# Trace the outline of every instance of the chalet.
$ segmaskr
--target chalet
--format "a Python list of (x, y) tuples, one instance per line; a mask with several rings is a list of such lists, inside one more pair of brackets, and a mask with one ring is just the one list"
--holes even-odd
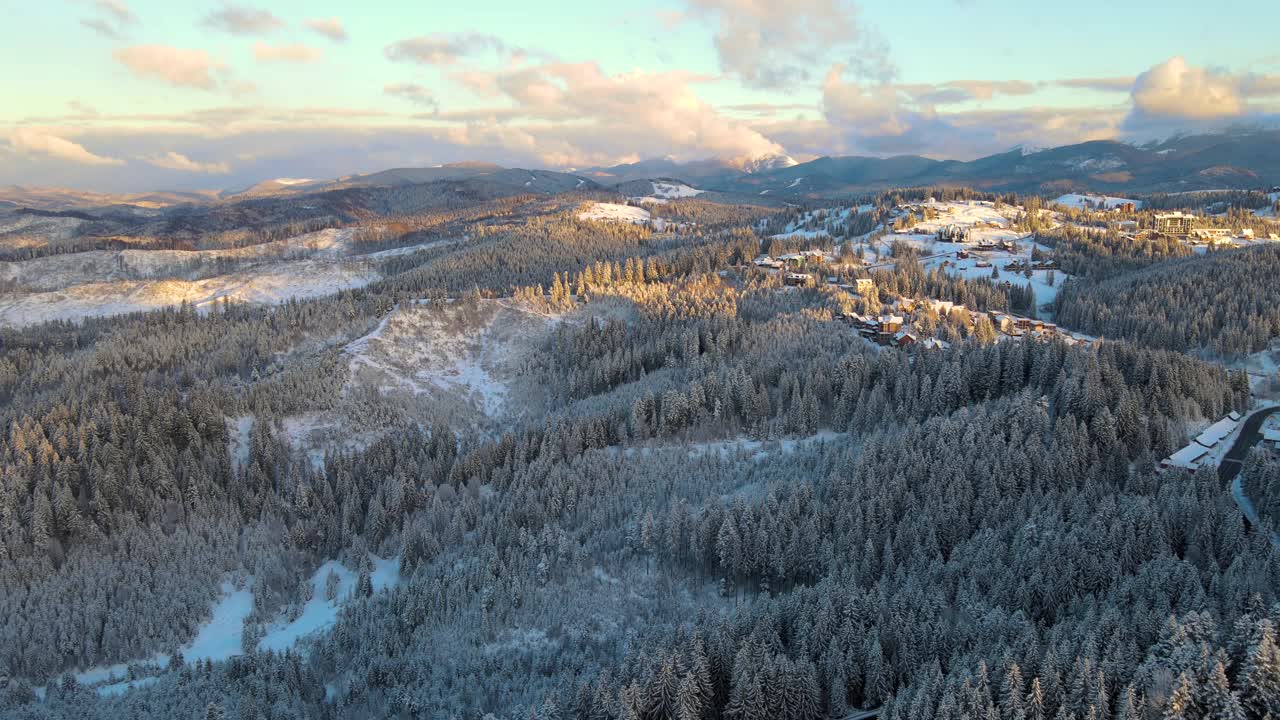
[(1270, 449), (1275, 449), (1280, 448), (1280, 428), (1272, 427), (1263, 428), (1263, 440)]
[(956, 251), (956, 258), (961, 260), (970, 258), (970, 253), (964, 250)]
[(909, 332), (902, 330), (895, 334), (890, 344), (894, 347), (902, 348), (915, 344), (918, 340), (915, 335)]
[(948, 224), (939, 229), (937, 235), (937, 239), (942, 242), (952, 242), (959, 243), (968, 242), (970, 233), (969, 229), (955, 224)]
[(1014, 317), (998, 311), (992, 311), (990, 314), (991, 319), (997, 331), (1008, 334), (1017, 329), (1016, 320)]
[(1176, 468), (1192, 471), (1198, 470), (1208, 454), (1210, 449), (1192, 443), (1161, 462), (1161, 470), (1167, 470)]
[(911, 298), (901, 297), (897, 302), (897, 309), (902, 312), (907, 313), (913, 313), (917, 306), (917, 301)]
[(988, 268), (992, 267), (992, 263), (986, 260), (980, 260), (975, 263), (975, 268)]
[(810, 275), (802, 273), (787, 273), (784, 278), (784, 283), (789, 286), (804, 287), (810, 285), (812, 282), (812, 278)]
[(883, 315), (879, 319), (880, 332), (891, 335), (901, 330), (905, 320), (903, 316), (897, 315)]
[(1245, 228), (1240, 231), (1239, 238), (1247, 240), (1253, 240), (1255, 237), (1255, 233), (1253, 229), (1249, 228)]
[(1234, 420), (1228, 416), (1210, 426), (1195, 439), (1195, 442), (1204, 447), (1210, 449), (1215, 447), (1233, 433), (1239, 425), (1239, 420)]
[(1210, 242), (1223, 239), (1231, 238), (1232, 232), (1229, 228), (1198, 228), (1190, 232), (1190, 236), (1193, 240)]
[(753, 260), (753, 264), (758, 267), (773, 269), (779, 269), (783, 266), (783, 262), (775, 259), (767, 255), (761, 255)]
[(1131, 214), (1135, 212), (1136, 208), (1135, 203), (1131, 202), (1124, 202), (1115, 206), (1114, 210), (1120, 213), (1124, 213)]
[(1178, 212), (1159, 214), (1154, 215), (1155, 231), (1160, 234), (1180, 237), (1184, 237), (1190, 234), (1195, 216)]

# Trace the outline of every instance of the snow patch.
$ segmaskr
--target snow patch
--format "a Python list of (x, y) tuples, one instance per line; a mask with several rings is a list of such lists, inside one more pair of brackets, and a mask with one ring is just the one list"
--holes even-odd
[(647, 209), (615, 203), (593, 203), (588, 209), (577, 214), (578, 220), (613, 222), (628, 222), (634, 224), (648, 224), (651, 220), (651, 214)]
[(1080, 194), (1064, 194), (1053, 201), (1057, 204), (1077, 209), (1096, 208), (1114, 209), (1125, 204), (1132, 204), (1137, 208), (1142, 208), (1142, 202), (1120, 197)]

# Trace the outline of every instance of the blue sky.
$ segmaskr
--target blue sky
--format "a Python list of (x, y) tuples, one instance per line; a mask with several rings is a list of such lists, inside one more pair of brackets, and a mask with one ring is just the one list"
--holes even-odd
[(1050, 145), (1104, 138), (1139, 140), (1179, 132), (1274, 121), (1280, 99), (1280, 56), (1270, 36), (1280, 22), (1280, 3), (1252, 2), (1224, 13), (1187, 0), (1165, 3), (1158, 11), (1116, 1), (1031, 4), (1001, 0), (937, 0), (915, 3), (835, 0), (686, 0), (621, 5), (596, 1), (419, 3), (264, 0), (254, 4), (141, 0), (49, 0), (13, 5), (0, 37), (8, 100), (0, 109), (0, 183), (118, 189), (233, 187), (272, 177), (328, 177), (394, 166), (482, 159), (514, 165), (569, 168), (669, 155), (683, 160), (785, 153), (801, 159), (824, 154), (916, 154), (967, 159), (1025, 144)]

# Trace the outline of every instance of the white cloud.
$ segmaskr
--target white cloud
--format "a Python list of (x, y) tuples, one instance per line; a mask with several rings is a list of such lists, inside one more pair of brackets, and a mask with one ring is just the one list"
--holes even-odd
[(113, 57), (137, 76), (160, 80), (173, 86), (212, 90), (217, 84), (213, 73), (223, 66), (211, 58), (205, 51), (179, 48), (165, 45), (139, 45), (113, 50)]
[(182, 154), (172, 151), (158, 154), (141, 158), (146, 162), (155, 166), (167, 169), (187, 172), (211, 174), (229, 174), (230, 166), (224, 162), (204, 163), (196, 161)]
[(308, 63), (315, 62), (321, 59), (323, 55), (321, 50), (297, 43), (280, 45), (272, 45), (258, 41), (254, 47), (254, 54), (256, 59), (261, 62), (277, 62)]
[(348, 35), (342, 22), (337, 16), (326, 18), (315, 18), (304, 21), (304, 25), (313, 31), (322, 35), (336, 42), (344, 42), (348, 39)]
[(861, 76), (885, 82), (896, 74), (883, 39), (875, 32), (860, 23), (858, 6), (851, 0), (794, 0), (790, 2), (772, 2), (768, 0), (686, 0), (692, 16), (706, 19), (718, 25), (714, 41), (722, 69), (750, 86), (778, 88), (811, 80), (811, 68), (824, 66), (829, 58), (836, 57)]
[(1240, 116), (1244, 110), (1244, 102), (1241, 96), (1239, 78), (1226, 74), (1192, 66), (1183, 57), (1178, 56), (1156, 66), (1138, 76), (1133, 86), (1132, 95), (1135, 109), (1148, 115), (1198, 120)]
[(1013, 110), (969, 110), (943, 113), (937, 106), (957, 102), (988, 99), (997, 95), (1025, 95), (1035, 92), (1036, 86), (1014, 81), (960, 81), (922, 86), (867, 85), (844, 79), (842, 66), (833, 67), (824, 83), (822, 106), (825, 124), (775, 124), (770, 130), (793, 151), (889, 154), (915, 154), (964, 159), (1005, 151), (1020, 144), (1059, 145), (1116, 137), (1125, 113), (1124, 108), (1069, 108), (1031, 107)]
[(114, 158), (94, 154), (79, 144), (34, 128), (18, 128), (11, 133), (9, 139), (10, 148), (15, 152), (26, 155), (43, 155), (57, 159), (92, 166), (114, 166), (125, 165), (124, 161)]
[(246, 7), (224, 2), (220, 10), (213, 12), (204, 19), (203, 24), (208, 27), (237, 35), (253, 35), (269, 33), (284, 27), (285, 23), (269, 11), (261, 9)]

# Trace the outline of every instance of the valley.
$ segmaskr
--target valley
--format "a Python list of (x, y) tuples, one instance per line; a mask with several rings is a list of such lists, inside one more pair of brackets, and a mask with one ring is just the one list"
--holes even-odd
[[(763, 717), (787, 717), (781, 698), (796, 697), (795, 717), (930, 718), (959, 703), (1000, 718), (1027, 702), (1066, 717), (1164, 711), (1176, 676), (1205, 698), (1220, 673), (1237, 702), (1265, 703), (1265, 669), (1247, 659), (1269, 651), (1280, 570), (1272, 540), (1280, 525), (1280, 450), (1264, 438), (1244, 457), (1224, 438), (1191, 469), (1163, 465), (1224, 418), (1266, 413), (1280, 384), (1269, 356), (1280, 333), (1272, 278), (1280, 256), (1253, 192), (1019, 194), (933, 186), (813, 197), (791, 176), (792, 195), (731, 192), (700, 177), (605, 177), (473, 167), (391, 171), (331, 188), (315, 183), (264, 185), (180, 213), (236, 219), (215, 233), (185, 233), (82, 248), (89, 220), (7, 219), (28, 255), (0, 263), (0, 391), (6, 428), (0, 484), (0, 665), (8, 673), (0, 708), (18, 718), (166, 717), (215, 705), (255, 719), (287, 710), (299, 716), (675, 717), (672, 702), (701, 702), (707, 718), (756, 707)], [(1171, 204), (1194, 218), (1192, 230), (1222, 225), (1229, 233), (1212, 245), (1157, 225)], [(281, 224), (294, 205), (333, 209), (337, 192), (344, 215)], [(751, 179), (804, 167), (780, 162)], [(1240, 460), (1234, 486), (1219, 474)], [(462, 183), (470, 197), (442, 201)]]

